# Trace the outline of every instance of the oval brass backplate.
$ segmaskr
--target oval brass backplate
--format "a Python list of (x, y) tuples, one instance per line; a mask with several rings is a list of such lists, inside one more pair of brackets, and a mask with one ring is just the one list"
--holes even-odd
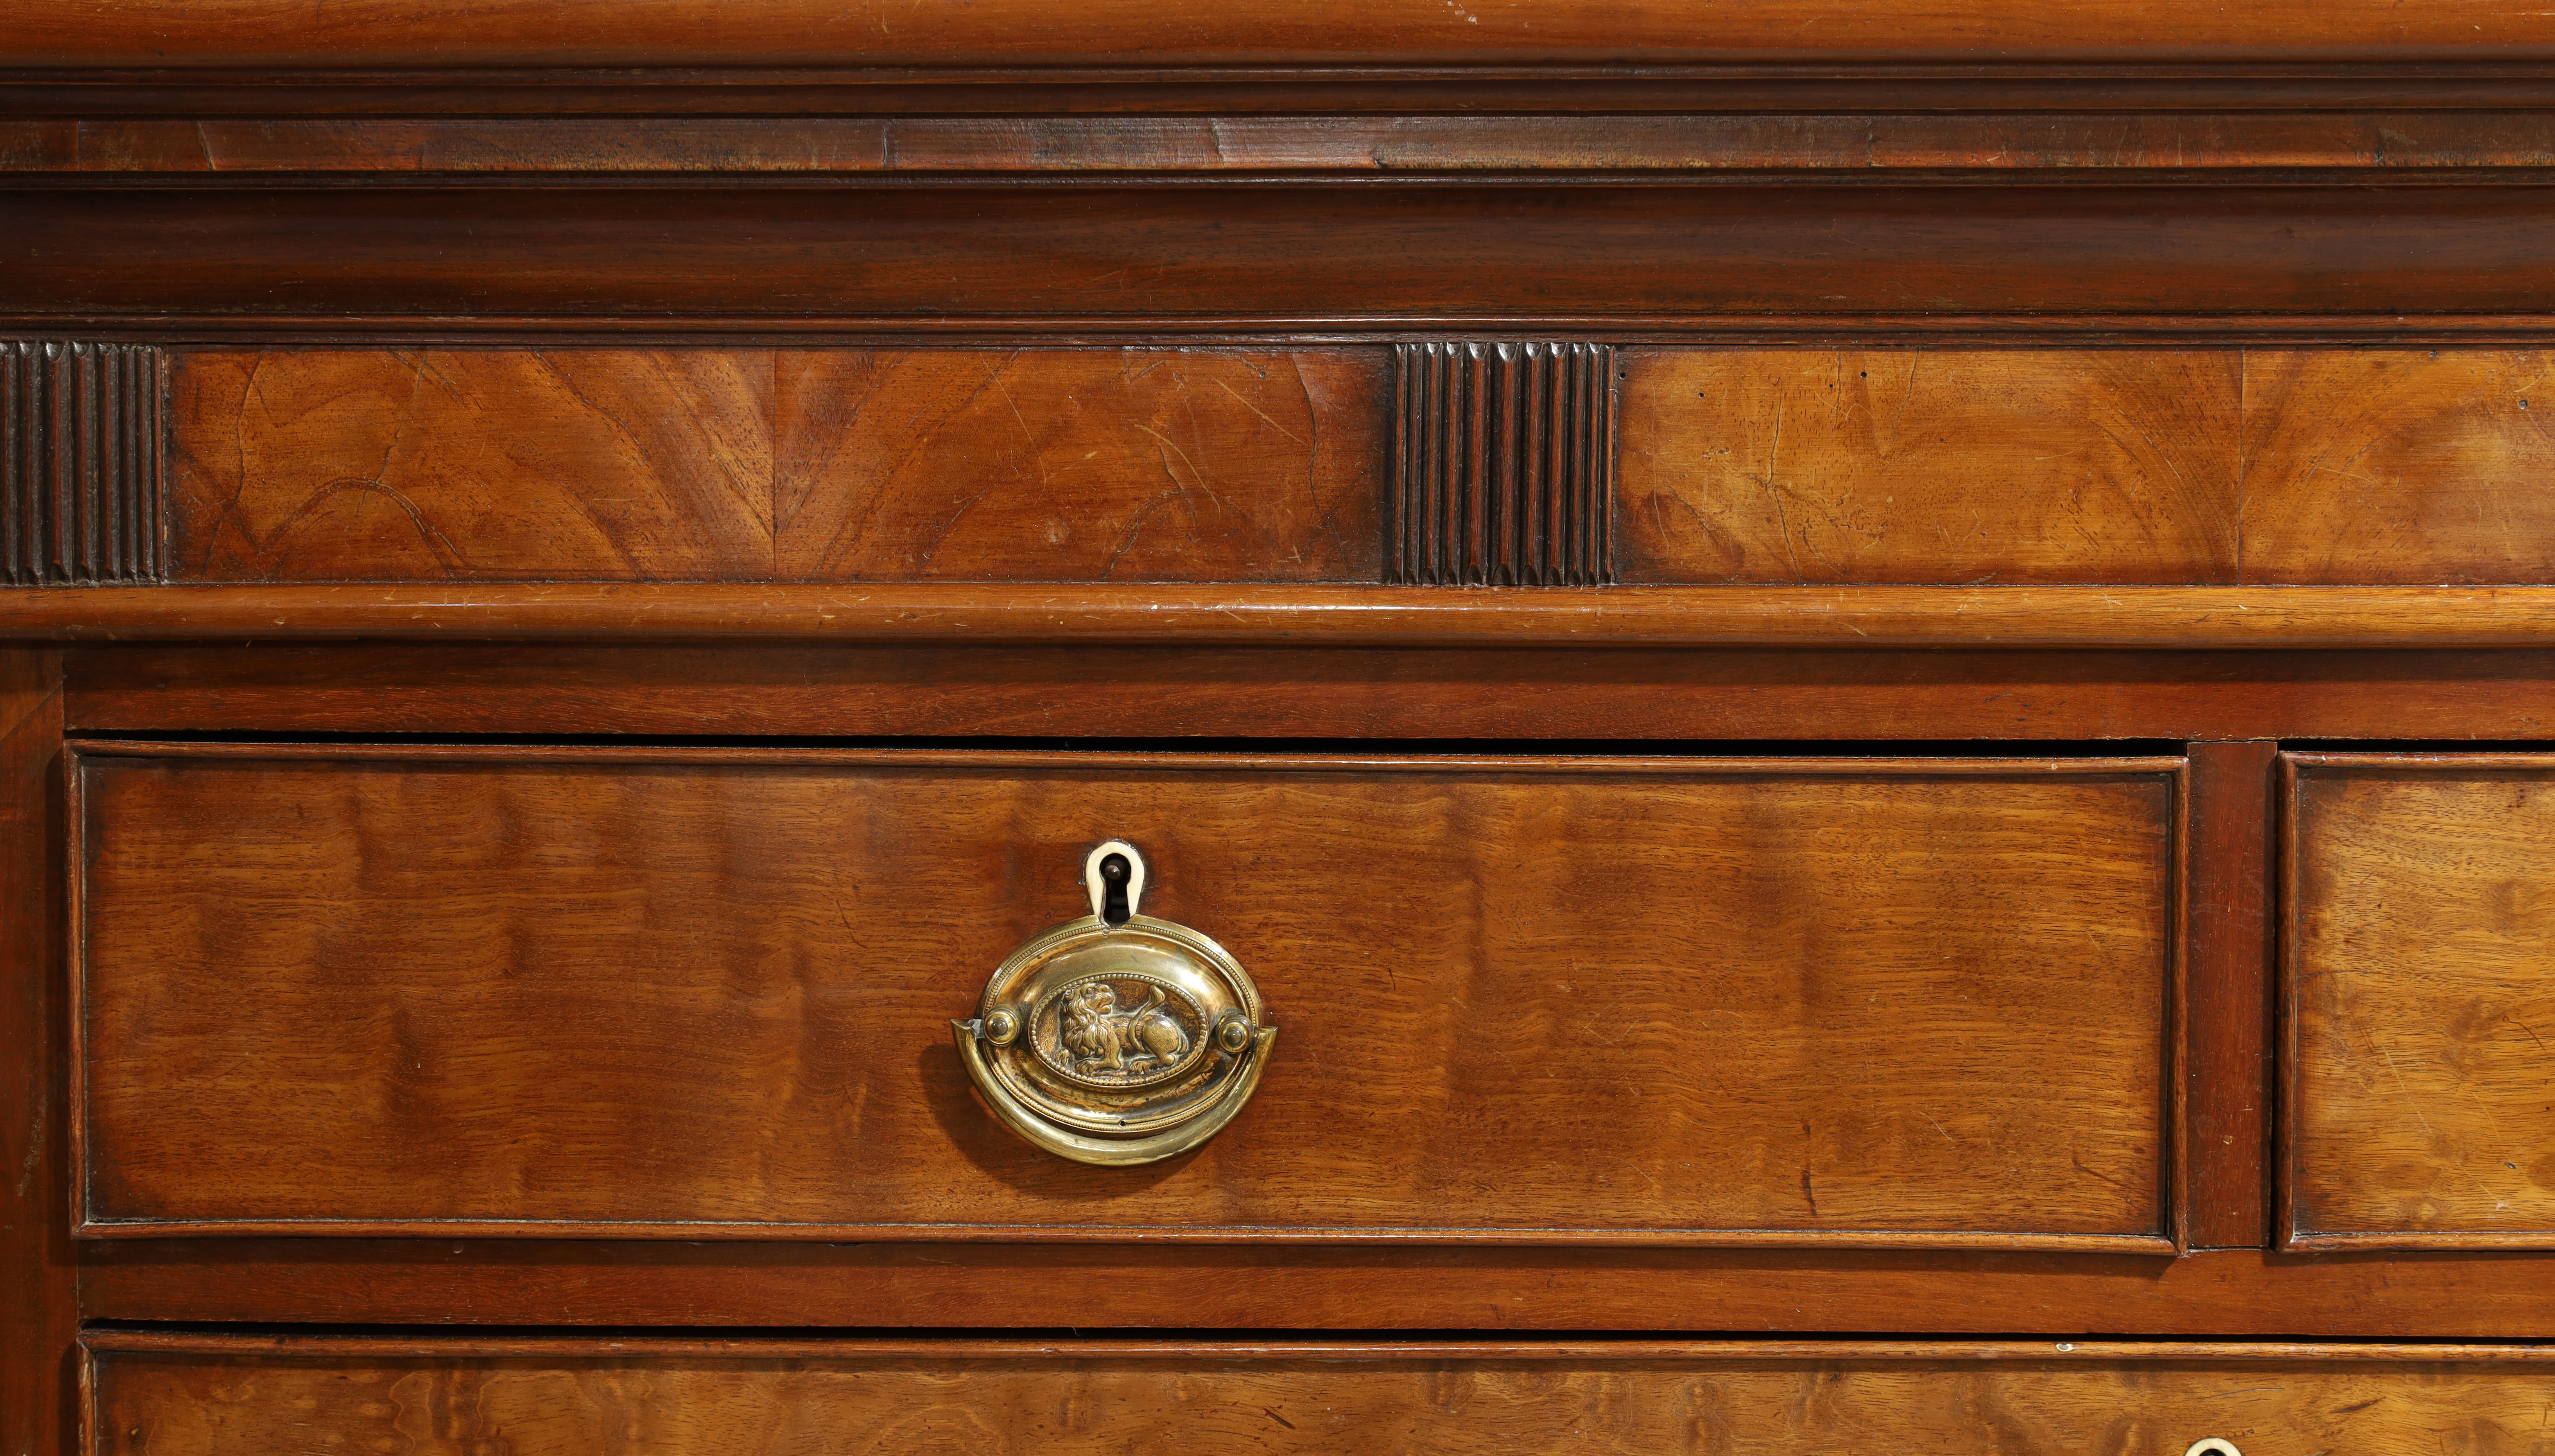
[(1091, 851), (1084, 862), (1093, 914), (1058, 925), (1023, 944), (998, 967), (984, 991), (976, 1018), (951, 1022), (960, 1056), (997, 1118), (1028, 1141), (1061, 1156), (1096, 1164), (1137, 1164), (1171, 1156), (1203, 1144), (1235, 1116), (1257, 1088), (1277, 1031), (1265, 1022), (1257, 988), (1238, 961), (1212, 938), (1186, 926), (1137, 913), (1149, 874), (1143, 856), (1131, 844), (1113, 839)]

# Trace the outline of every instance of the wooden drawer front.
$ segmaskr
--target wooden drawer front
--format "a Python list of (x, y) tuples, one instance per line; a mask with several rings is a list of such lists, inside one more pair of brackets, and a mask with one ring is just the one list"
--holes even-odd
[(95, 1456), (298, 1456), (306, 1452), (509, 1453), (513, 1456), (754, 1456), (803, 1452), (1093, 1452), (1115, 1456), (1205, 1451), (1511, 1453), (1842, 1453), (2176, 1456), (2212, 1437), (2244, 1455), (2502, 1456), (2555, 1451), (2541, 1417), (2555, 1382), (2555, 1360), (2537, 1347), (2229, 1346), (1629, 1342), (1500, 1345), (870, 1342), (272, 1339), (93, 1334), (88, 1448)]
[[(1330, 1237), (1992, 1245), (2161, 1251), (2170, 1247), (2168, 1081), (2181, 760), (1435, 760), (814, 751), (272, 748), (91, 744), (77, 761), (83, 1221), (89, 1233), (462, 1232), (759, 1237)], [(1137, 841), (1155, 866), (1144, 909), (1218, 938), (1256, 977), (1281, 1037), (1256, 1101), (1200, 1153), (1142, 1169), (1073, 1165), (1013, 1140), (974, 1100), (948, 1036), (1008, 951), (1087, 909), (1077, 880), (1086, 850), (1113, 834)]]
[(2289, 1242), (2401, 1248), (2555, 1247), (2555, 757), (2539, 755), (2397, 755), (2288, 754), (2286, 1203)]

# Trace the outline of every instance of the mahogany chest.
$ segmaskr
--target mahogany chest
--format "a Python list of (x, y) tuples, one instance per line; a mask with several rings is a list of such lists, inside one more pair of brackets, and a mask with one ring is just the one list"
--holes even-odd
[(1743, 0), (1719, 5), (1309, 0), (1269, 13), (1159, 1), (21, 1), (0, 23), (0, 1341), (3, 1456), (778, 1456), (808, 1451), (2060, 1453), (2183, 1456), (2555, 1452), (2555, 17), (2478, 4)]

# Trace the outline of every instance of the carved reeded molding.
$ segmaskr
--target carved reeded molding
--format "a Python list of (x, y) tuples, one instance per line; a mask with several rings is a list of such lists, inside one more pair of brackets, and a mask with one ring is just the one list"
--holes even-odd
[(166, 392), (164, 354), (157, 346), (48, 341), (0, 341), (0, 581), (15, 585), (157, 581), (163, 576), (163, 447)]
[(1607, 344), (1434, 342), (1398, 345), (1396, 473), (1389, 580), (1409, 584), (1586, 585), (1611, 583), (1615, 348)]

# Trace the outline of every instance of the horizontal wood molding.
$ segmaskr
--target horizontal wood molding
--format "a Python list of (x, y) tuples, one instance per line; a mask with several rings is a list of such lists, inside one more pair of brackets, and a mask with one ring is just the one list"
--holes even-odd
[(0, 270), (0, 317), (38, 333), (117, 326), (346, 328), (367, 321), (504, 329), (512, 318), (584, 318), (589, 328), (1000, 331), (1394, 328), (1426, 336), (1612, 337), (1617, 328), (1862, 328), (1875, 319), (2027, 319), (2041, 337), (2088, 317), (2213, 317), (2219, 329), (2268, 329), (2263, 314), (2348, 316), (2391, 331), (2431, 315), (2546, 314), (2544, 182), (2481, 177), (2372, 187), (2357, 178), (2258, 176), (2238, 183), (2083, 176), (2044, 186), (1704, 174), (1509, 180), (1386, 175), (1329, 181), (1141, 185), (1113, 177), (849, 179), (753, 190), (662, 174), (632, 185), (524, 186), (504, 179), (426, 186), (125, 184), (22, 178), (0, 199), (12, 222), (10, 266)]
[(1585, 586), (1613, 581), (1615, 348), (1604, 344), (1444, 342), (1397, 346), (1393, 539), (1387, 561), (1390, 580), (1421, 585)]
[(1981, 1252), (1238, 1246), (789, 1245), (494, 1241), (246, 1239), (110, 1242), (86, 1246), (80, 1309), (86, 1319), (363, 1324), (439, 1323), (460, 1307), (485, 1324), (598, 1326), (1052, 1328), (1051, 1286), (1086, 1287), (1082, 1330), (1159, 1328), (1163, 1304), (1176, 1303), (1187, 1328), (1252, 1330), (1288, 1308), (1372, 1330), (1653, 1330), (1670, 1310), (1681, 1327), (1722, 1331), (1861, 1331), (1872, 1335), (2257, 1336), (2262, 1332), (2369, 1339), (2555, 1339), (2555, 1266), (2505, 1255), (2437, 1253), (2380, 1258), (2302, 1258), (2250, 1250), (2191, 1253), (2177, 1259)]
[(292, 0), (242, 0), (174, 17), (152, 0), (26, 0), (15, 15), (8, 61), (19, 67), (259, 66), (264, 67), (863, 65), (888, 66), (1356, 63), (1527, 66), (1698, 62), (2522, 62), (2555, 60), (2555, 26), (2534, 12), (2448, 3), (2409, 9), (2364, 0), (2263, 0), (2237, 8), (2200, 0), (2104, 0), (2019, 14), (1998, 0), (1731, 0), (1699, 15), (1686, 6), (1566, 0), (1520, 9), (1453, 7), (1426, 0), (1304, 0), (1278, 13), (1201, 9), (1172, 0), (1101, 0), (1060, 17), (1041, 0), (994, 0), (955, 9), (841, 8), (824, 0), (563, 0), (509, 8), (461, 31), (402, 0), (346, 0), (317, 17)]
[(659, 583), (493, 583), (429, 585), (182, 585), (0, 592), (0, 639), (90, 642), (473, 638), (497, 640), (727, 640), (946, 643), (1667, 647), (2543, 648), (2555, 630), (2555, 587), (2161, 587), (1713, 586), (1420, 592), (1398, 586), (1017, 586)]
[[(456, 641), (152, 643), (79, 648), (66, 655), (65, 718), (80, 733), (165, 732), (719, 735), (1127, 738), (1720, 741), (2370, 739), (2555, 739), (2555, 653), (2546, 649), (2313, 651), (2002, 650), (1781, 649), (1505, 647), (1495, 651), (1188, 643), (1034, 645), (769, 642), (748, 653), (727, 642), (655, 643), (639, 641), (571, 644)], [(2266, 832), (2256, 817), (2221, 837)]]
[(2106, 95), (2063, 115), (1992, 113), (1536, 115), (1387, 114), (1171, 116), (628, 117), (0, 117), (0, 173), (258, 179), (322, 174), (395, 179), (440, 175), (612, 176), (671, 173), (757, 177), (907, 175), (1384, 175), (1433, 172), (1532, 176), (1642, 172), (1981, 173), (2012, 179), (2035, 174), (2131, 171), (2202, 177), (2253, 169), (2340, 169), (2384, 178), (2481, 169), (2541, 171), (2555, 164), (2555, 115), (2532, 111), (2137, 110)]
[(2479, 1453), (2525, 1450), (2542, 1416), (2546, 1353), (2528, 1347), (2388, 1345), (2343, 1350), (2290, 1340), (2260, 1347), (1951, 1341), (1929, 1348), (1842, 1341), (1576, 1342), (971, 1341), (381, 1338), (100, 1334), (83, 1351), (91, 1450), (98, 1456), (214, 1456), (306, 1444), (311, 1428), (440, 1456), (493, 1447), (524, 1456), (632, 1456), (685, 1447), (729, 1448), (775, 1431), (821, 1449), (854, 1448), (888, 1434), (899, 1451), (1089, 1453), (1187, 1449), (1239, 1440), (1274, 1456), (1364, 1448), (1423, 1449), (1461, 1456), (1527, 1450), (1562, 1456), (1692, 1447), (1701, 1425), (1719, 1448), (1807, 1456), (1889, 1432), (1890, 1450), (1929, 1456), (1975, 1451), (1985, 1429), (2011, 1450), (2076, 1451), (2128, 1425), (2156, 1435), (2148, 1449), (2294, 1438), (2327, 1450), (2405, 1451), (2451, 1429)]
[(162, 576), (164, 529), (162, 455), (166, 425), (162, 350), (152, 345), (43, 340), (0, 341), (0, 581), (15, 585), (149, 581)]

